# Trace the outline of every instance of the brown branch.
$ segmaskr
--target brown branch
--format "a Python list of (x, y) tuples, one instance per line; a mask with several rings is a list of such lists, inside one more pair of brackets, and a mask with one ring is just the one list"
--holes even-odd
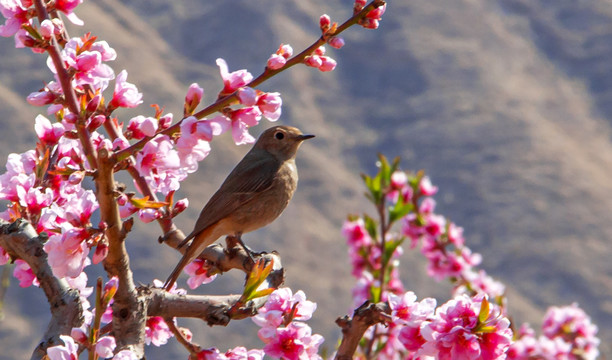
[[(77, 115), (76, 127), (78, 136), (88, 161), (91, 168), (96, 168), (97, 161), (91, 137), (85, 126), (85, 119), (79, 110), (79, 103), (76, 94), (72, 85), (72, 79), (64, 65), (61, 54), (61, 49), (54, 34), (51, 38), (51, 44), (46, 49), (54, 65), (65, 99), (66, 105), (72, 114)], [(34, 0), (34, 4), (36, 9), (39, 22), (49, 19), (49, 15), (45, 6), (42, 0)]]
[(384, 324), (390, 320), (390, 309), (387, 303), (371, 303), (367, 301), (354, 311), (352, 319), (347, 316), (337, 319), (336, 322), (342, 329), (342, 340), (335, 357), (336, 360), (351, 360), (366, 330), (371, 326), (377, 324)]
[(101, 220), (107, 224), (106, 236), (109, 244), (108, 254), (103, 263), (105, 269), (110, 276), (117, 276), (119, 280), (119, 286), (114, 297), (113, 310), (113, 335), (116, 339), (118, 349), (130, 348), (138, 354), (144, 355), (144, 338), (146, 322), (146, 317), (141, 315), (146, 313), (147, 302), (145, 297), (139, 295), (136, 290), (131, 269), (129, 263), (129, 257), (125, 245), (126, 231), (120, 217), (118, 205), (115, 198), (115, 185), (113, 168), (115, 164), (108, 150), (100, 149), (98, 156), (98, 170), (95, 177), (97, 196), (100, 207)]
[(72, 328), (81, 326), (83, 322), (83, 312), (78, 291), (71, 289), (66, 281), (55, 277), (47, 261), (47, 255), (43, 249), (43, 245), (47, 238), (46, 233), (38, 235), (34, 228), (25, 220), (20, 219), (10, 224), (0, 219), (0, 246), (7, 251), (11, 257), (21, 259), (28, 263), (39, 282), (41, 287), (45, 294), (50, 305), (51, 319), (41, 341), (33, 352), (31, 359), (42, 359), (46, 354), (47, 347), (62, 345), (59, 335), (70, 334)]

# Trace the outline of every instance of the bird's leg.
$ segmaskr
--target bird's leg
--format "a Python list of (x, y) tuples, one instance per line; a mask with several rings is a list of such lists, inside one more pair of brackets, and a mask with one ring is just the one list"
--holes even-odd
[(240, 244), (247, 254), (252, 263), (255, 263), (255, 261), (252, 255), (253, 253), (253, 251), (245, 245), (245, 244), (241, 238), (242, 232), (239, 232), (235, 234), (235, 237), (239, 244)]

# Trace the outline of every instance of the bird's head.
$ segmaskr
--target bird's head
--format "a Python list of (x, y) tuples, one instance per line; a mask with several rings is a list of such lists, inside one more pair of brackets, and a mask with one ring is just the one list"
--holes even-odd
[(294, 158), (299, 147), (303, 141), (314, 137), (314, 135), (305, 135), (297, 128), (289, 126), (276, 126), (266, 130), (262, 133), (254, 146), (256, 148), (262, 149), (272, 154), (282, 161)]

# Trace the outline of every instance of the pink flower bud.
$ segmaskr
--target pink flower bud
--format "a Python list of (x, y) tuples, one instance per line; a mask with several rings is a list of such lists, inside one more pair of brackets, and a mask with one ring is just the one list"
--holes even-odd
[(304, 61), (307, 66), (319, 68), (322, 64), (322, 60), (321, 60), (320, 56), (314, 55), (310, 56), (307, 56)]
[(175, 216), (179, 214), (185, 210), (189, 205), (189, 199), (188, 201), (187, 197), (176, 202), (173, 209), (173, 216)]
[(329, 29), (331, 24), (331, 20), (329, 16), (327, 14), (323, 14), (320, 18), (320, 28), (323, 33), (324, 33)]
[(38, 92), (33, 92), (28, 95), (27, 100), (31, 105), (38, 106), (43, 106), (49, 104), (50, 104), (54, 101), (56, 97), (55, 94), (54, 94), (49, 91), (42, 91)]
[(334, 70), (337, 64), (335, 60), (329, 57), (325, 56), (321, 56), (320, 58), (322, 62), (320, 66), (319, 65), (319, 70), (323, 72), (326, 72)]
[(272, 70), (276, 70), (282, 68), (286, 63), (286, 58), (282, 55), (276, 54), (272, 54), (268, 60), (267, 63), (267, 67), (271, 69)]
[(54, 24), (50, 19), (46, 19), (41, 22), (40, 27), (40, 31), (39, 31), (42, 37), (47, 39), (51, 37), (54, 33)]
[(96, 94), (90, 101), (87, 105), (86, 110), (86, 111), (91, 112), (95, 112), (98, 108), (101, 102), (102, 98), (103, 97), (99, 94)]
[(356, 12), (360, 11), (366, 6), (367, 2), (367, 0), (356, 0), (354, 4), (354, 11), (356, 11)]
[(97, 264), (101, 262), (107, 257), (109, 250), (108, 245), (104, 244), (105, 243), (101, 243), (96, 246), (96, 249), (92, 258), (92, 260), (93, 264)]
[(105, 285), (103, 289), (103, 298), (109, 300), (113, 297), (117, 290), (118, 289), (119, 281), (117, 276), (113, 276)]
[(84, 177), (84, 171), (76, 171), (69, 175), (68, 182), (72, 185), (76, 185), (80, 184)]
[(381, 6), (380, 6), (372, 10), (366, 14), (366, 17), (372, 19), (377, 20), (381, 20), (382, 15), (385, 13), (386, 9), (386, 4)]
[(197, 83), (192, 83), (189, 88), (185, 98), (184, 111), (185, 114), (192, 114), (200, 103), (202, 99), (204, 91)]
[(100, 114), (90, 118), (87, 128), (89, 131), (93, 131), (99, 127), (103, 125), (106, 120), (106, 116)]
[(123, 206), (127, 204), (129, 199), (127, 195), (123, 193), (117, 197), (117, 201), (118, 205)]
[(161, 116), (158, 121), (159, 128), (160, 130), (164, 130), (170, 127), (172, 123), (173, 119), (173, 114), (171, 113)]
[(139, 210), (138, 215), (141, 221), (145, 223), (149, 223), (161, 217), (161, 214), (158, 210), (154, 209), (143, 209)]
[(328, 44), (332, 47), (338, 49), (342, 48), (345, 44), (345, 40), (344, 42), (343, 38), (337, 37), (333, 37), (328, 40)]
[(292, 47), (288, 44), (282, 44), (277, 52), (278, 55), (282, 55), (285, 59), (291, 58), (289, 57), (293, 56), (293, 51)]
[(317, 48), (314, 53), (316, 55), (321, 56), (325, 55), (326, 51), (326, 48), (323, 46), (321, 46)]
[(77, 116), (75, 114), (71, 113), (70, 113), (66, 115), (65, 114), (64, 120), (69, 124), (75, 124), (77, 120)]

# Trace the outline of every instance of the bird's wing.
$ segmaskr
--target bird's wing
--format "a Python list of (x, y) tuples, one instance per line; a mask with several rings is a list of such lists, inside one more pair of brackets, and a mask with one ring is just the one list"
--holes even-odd
[(234, 212), (237, 208), (251, 200), (254, 196), (270, 187), (282, 163), (272, 156), (261, 156), (261, 153), (249, 152), (227, 177), (221, 186), (208, 202), (202, 211), (191, 234), (186, 239), (191, 239), (200, 232)]

